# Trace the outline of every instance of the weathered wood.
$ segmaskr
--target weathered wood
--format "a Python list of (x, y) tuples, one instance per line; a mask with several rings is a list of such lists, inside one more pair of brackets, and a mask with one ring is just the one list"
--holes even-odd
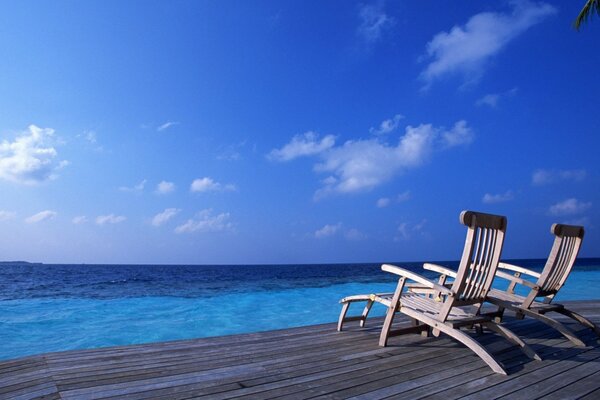
[[(592, 331), (561, 315), (561, 319), (583, 339), (588, 347), (578, 348), (551, 328), (532, 319), (518, 321), (511, 318), (506, 319), (506, 325), (546, 359), (540, 362), (532, 362), (519, 351), (496, 335), (477, 335), (478, 341), (493, 353), (510, 373), (508, 377), (494, 373), (473, 353), (447, 337), (432, 338), (410, 335), (394, 341), (387, 347), (377, 347), (377, 341), (383, 318), (372, 318), (372, 328), (349, 327), (344, 333), (337, 333), (335, 323), (254, 334), (55, 353), (0, 362), (0, 399), (79, 399), (178, 400), (197, 398), (265, 398), (304, 399), (314, 397), (335, 399), (356, 397), (423, 398), (451, 399), (468, 396), (490, 398), (540, 392), (556, 398), (591, 396), (600, 391), (600, 348)], [(600, 301), (566, 303), (570, 308), (589, 317), (594, 322), (600, 321)], [(414, 328), (411, 320), (398, 315), (392, 328)]]
[[(391, 330), (396, 313), (408, 315), (417, 323), (428, 327), (417, 331), (431, 333), (436, 336), (443, 332), (469, 348), (483, 360), (495, 373), (506, 374), (505, 370), (488, 351), (469, 335), (459, 329), (464, 326), (472, 327), (476, 324), (484, 325), (519, 347), (529, 357), (540, 361), (540, 356), (506, 327), (501, 327), (492, 319), (497, 316), (481, 314), (481, 308), (485, 302), (498, 268), (503, 245), (507, 222), (506, 217), (470, 211), (462, 211), (460, 218), (461, 222), (468, 227), (462, 257), (456, 274), (440, 265), (425, 263), (423, 268), (442, 273), (438, 284), (416, 273), (393, 265), (383, 264), (381, 270), (400, 276), (394, 295), (371, 294), (346, 297), (341, 300), (343, 306), (338, 322), (338, 331), (342, 330), (344, 322), (356, 320), (360, 320), (363, 327), (370, 306), (373, 301), (379, 302), (388, 308), (379, 339), (379, 346), (387, 346), (389, 337), (416, 331), (413, 329)], [(364, 301), (368, 302), (362, 317), (345, 317), (351, 302)], [(406, 280), (416, 282), (418, 286), (407, 286), (408, 292), (404, 292)], [(445, 286), (446, 276), (450, 276), (455, 279), (451, 285)]]

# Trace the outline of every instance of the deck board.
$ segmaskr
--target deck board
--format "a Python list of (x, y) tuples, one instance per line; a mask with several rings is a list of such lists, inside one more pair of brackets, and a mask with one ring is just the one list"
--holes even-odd
[[(573, 323), (568, 323), (587, 344), (586, 348), (577, 348), (555, 331), (532, 319), (518, 321), (509, 318), (506, 323), (545, 359), (540, 362), (529, 360), (524, 354), (495, 334), (486, 334), (477, 338), (508, 368), (509, 376), (495, 374), (468, 349), (443, 335), (439, 338), (425, 338), (418, 335), (407, 335), (391, 338), (388, 347), (382, 349), (377, 345), (381, 319), (372, 319), (364, 330), (350, 322), (342, 333), (335, 332), (335, 323), (239, 335), (106, 348), (51, 353), (0, 362), (0, 399), (111, 399), (156, 400), (211, 399), (305, 399), (312, 398), (335, 399), (426, 399), (565, 398), (597, 398), (600, 394), (600, 348), (598, 339), (591, 331)], [(600, 300), (594, 301), (571, 302), (568, 306), (600, 324)], [(399, 317), (398, 325), (408, 323)]]

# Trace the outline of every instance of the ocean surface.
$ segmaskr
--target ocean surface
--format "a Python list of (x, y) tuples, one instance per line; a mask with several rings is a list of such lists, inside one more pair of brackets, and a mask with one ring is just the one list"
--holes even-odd
[[(379, 264), (273, 265), (207, 265), (199, 266), (165, 265), (59, 265), (17, 263), (0, 265), (0, 360), (46, 352), (224, 335), (277, 329), (336, 321), (341, 307), (338, 302), (343, 297), (354, 294), (393, 291), (396, 282), (395, 276), (382, 272)], [(579, 259), (575, 268), (557, 299), (568, 300), (600, 298), (600, 259)], [(512, 260), (508, 262), (539, 271), (546, 260)], [(421, 262), (395, 264), (423, 273)], [(373, 309), (373, 315), (384, 315), (385, 309), (377, 304)], [(452, 268), (457, 268), (457, 262), (437, 262)], [(506, 284), (497, 279), (499, 288)], [(358, 307), (351, 311), (360, 312)]]

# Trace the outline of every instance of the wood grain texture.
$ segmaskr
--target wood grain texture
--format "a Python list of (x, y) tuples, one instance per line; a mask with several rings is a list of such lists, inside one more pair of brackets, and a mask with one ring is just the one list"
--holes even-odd
[[(586, 347), (577, 347), (553, 329), (533, 319), (517, 320), (508, 315), (505, 324), (545, 359), (540, 362), (532, 361), (498, 335), (487, 333), (478, 337), (479, 341), (492, 351), (508, 370), (509, 376), (495, 374), (471, 351), (447, 337), (424, 337), (417, 334), (391, 338), (386, 348), (377, 346), (382, 319), (374, 318), (368, 328), (349, 327), (343, 332), (336, 332), (336, 323), (231, 336), (53, 353), (0, 362), (0, 399), (155, 399), (159, 400), (256, 398), (305, 399), (313, 398), (336, 399), (374, 399), (541, 398), (596, 398), (600, 393), (600, 346), (593, 331), (566, 317), (559, 318), (585, 341)], [(567, 302), (568, 307), (600, 323), (600, 301)], [(413, 323), (407, 318), (401, 317), (396, 319), (394, 328), (411, 327)]]

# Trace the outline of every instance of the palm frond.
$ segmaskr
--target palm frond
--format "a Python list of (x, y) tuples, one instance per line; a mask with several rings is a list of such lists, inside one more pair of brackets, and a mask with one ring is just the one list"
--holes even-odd
[(594, 12), (600, 16), (600, 0), (587, 0), (584, 6), (575, 20), (574, 25), (575, 29), (579, 30), (581, 25), (586, 22), (591, 16)]

